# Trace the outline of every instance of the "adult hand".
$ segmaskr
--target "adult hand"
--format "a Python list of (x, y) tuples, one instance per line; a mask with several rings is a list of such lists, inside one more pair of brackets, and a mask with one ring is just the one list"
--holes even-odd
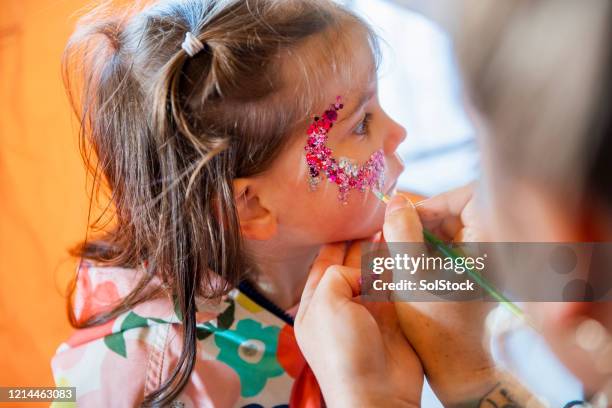
[(444, 241), (461, 242), (483, 242), (484, 238), (479, 218), (476, 212), (476, 205), (474, 195), (475, 184), (471, 183), (467, 185), (438, 195), (431, 198), (420, 201), (416, 203), (416, 208), (420, 219), (424, 228), (426, 228)]
[[(427, 377), (433, 390), (445, 406), (452, 406), (485, 395), (496, 383), (495, 367), (487, 346), (483, 343), (485, 336), (485, 319), (493, 304), (478, 301), (474, 302), (444, 302), (396, 302), (395, 305), (402, 329), (421, 360)], [(477, 224), (473, 206), (473, 186), (470, 185), (420, 202), (415, 206), (400, 194), (394, 196), (388, 206), (384, 229), (384, 237), (387, 242), (423, 242), (422, 225), (446, 241), (477, 241), (482, 239)]]
[(318, 381), (327, 404), (331, 407), (420, 407), (423, 378), (422, 367), (414, 351), (400, 329), (393, 304), (380, 302), (361, 303), (358, 297), (360, 291), (359, 246), (357, 242), (347, 251), (344, 243), (324, 246), (312, 267), (301, 300), (294, 327), (298, 344)]

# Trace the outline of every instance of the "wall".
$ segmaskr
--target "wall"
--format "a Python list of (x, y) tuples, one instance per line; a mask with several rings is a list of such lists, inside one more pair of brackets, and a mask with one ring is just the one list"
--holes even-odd
[(0, 0), (0, 348), (2, 355), (0, 385), (40, 386), (53, 384), (49, 361), (59, 343), (68, 336), (71, 330), (66, 318), (65, 301), (62, 295), (68, 278), (74, 270), (75, 261), (68, 257), (66, 250), (84, 236), (87, 211), (85, 175), (77, 145), (76, 128), (61, 82), (60, 60), (64, 45), (75, 23), (74, 13), (84, 4), (80, 0)]

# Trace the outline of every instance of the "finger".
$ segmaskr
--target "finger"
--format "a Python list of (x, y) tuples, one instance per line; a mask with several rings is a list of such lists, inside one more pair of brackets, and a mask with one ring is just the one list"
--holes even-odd
[(387, 242), (423, 242), (423, 235), (422, 226), (419, 215), (415, 207), (410, 200), (403, 196), (398, 194), (392, 198), (387, 207), (383, 229), (384, 237)]
[(344, 265), (349, 267), (360, 268), (361, 264), (361, 250), (362, 246), (365, 242), (369, 242), (369, 240), (360, 240), (356, 241), (353, 241), (350, 245), (347, 251), (343, 264)]
[(352, 241), (348, 247), (344, 261), (343, 265), (357, 268), (361, 267), (361, 257), (363, 246), (364, 244), (369, 245), (369, 249), (375, 248), (381, 243), (382, 239), (382, 231), (378, 231), (378, 232), (368, 238)]
[(382, 235), (382, 231), (379, 231), (373, 235), (370, 239), (369, 241), (371, 242), (378, 243), (382, 242), (383, 238)]
[(324, 245), (315, 259), (311, 267), (302, 295), (298, 312), (302, 311), (306, 309), (324, 273), (331, 265), (343, 263), (346, 247), (345, 243), (341, 243), (337, 243)]
[(358, 268), (354, 268), (341, 265), (333, 265), (328, 268), (321, 279), (317, 289), (317, 296), (321, 296), (329, 301), (333, 302), (345, 300), (351, 300), (360, 294), (360, 286), (361, 270)]
[(463, 228), (455, 235), (453, 241), (458, 243), (461, 242), (465, 243), (476, 242), (480, 242), (484, 241), (481, 231), (475, 228)]
[(417, 203), (416, 207), (424, 226), (429, 229), (435, 229), (445, 219), (449, 217), (455, 217), (460, 218), (463, 210), (471, 199), (473, 195), (474, 184), (470, 184), (451, 191), (440, 194), (429, 199), (424, 200)]
[(445, 242), (449, 242), (453, 240), (453, 236), (452, 235), (448, 236), (444, 230), (443, 230), (441, 225), (439, 226), (434, 228), (430, 228), (425, 226), (423, 227), (426, 228), (434, 235), (440, 239)]
[(464, 227), (464, 225), (459, 217), (454, 216), (450, 216), (446, 218), (441, 222), (440, 228), (442, 232), (442, 236), (452, 238), (456, 236)]
[(366, 239), (359, 239), (361, 240), (352, 241), (348, 247), (345, 258), (343, 264), (346, 266), (360, 268), (361, 266), (361, 261), (362, 249), (364, 244), (369, 244), (368, 249), (373, 250), (379, 248), (382, 244), (383, 239), (382, 235), (382, 231), (378, 231), (373, 235)]
[(396, 318), (395, 307), (393, 302), (373, 301), (367, 301), (362, 301), (362, 303), (368, 310), (381, 327), (390, 326), (395, 323)]
[(482, 225), (480, 225), (481, 219), (478, 214), (478, 210), (476, 201), (474, 198), (470, 199), (461, 213), (461, 220), (464, 225), (469, 226), (473, 226), (479, 229), (482, 229)]

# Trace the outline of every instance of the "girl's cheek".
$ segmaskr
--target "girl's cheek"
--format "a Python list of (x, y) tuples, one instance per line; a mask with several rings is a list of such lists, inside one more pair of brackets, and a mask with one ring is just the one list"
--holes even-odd
[(347, 231), (356, 231), (365, 228), (370, 228), (374, 226), (382, 226), (382, 221), (384, 218), (385, 207), (369, 192), (364, 193), (357, 191), (351, 191), (347, 205), (342, 204), (336, 197), (331, 197), (327, 204), (326, 218), (328, 223), (340, 227)]
[(360, 163), (363, 163), (368, 160), (375, 151), (382, 149), (384, 149), (384, 141), (375, 130), (368, 135), (350, 135), (340, 144), (334, 147), (330, 142), (330, 146), (334, 152), (336, 157), (346, 157)]

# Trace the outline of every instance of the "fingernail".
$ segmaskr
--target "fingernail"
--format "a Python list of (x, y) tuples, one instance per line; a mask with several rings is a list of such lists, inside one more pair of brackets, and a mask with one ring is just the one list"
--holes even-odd
[(371, 237), (370, 238), (370, 242), (376, 243), (381, 241), (382, 237), (382, 232), (380, 231), (376, 233)]
[(392, 198), (387, 206), (386, 213), (387, 215), (392, 213), (398, 210), (406, 207), (411, 204), (412, 204), (406, 197), (400, 194), (395, 194)]

